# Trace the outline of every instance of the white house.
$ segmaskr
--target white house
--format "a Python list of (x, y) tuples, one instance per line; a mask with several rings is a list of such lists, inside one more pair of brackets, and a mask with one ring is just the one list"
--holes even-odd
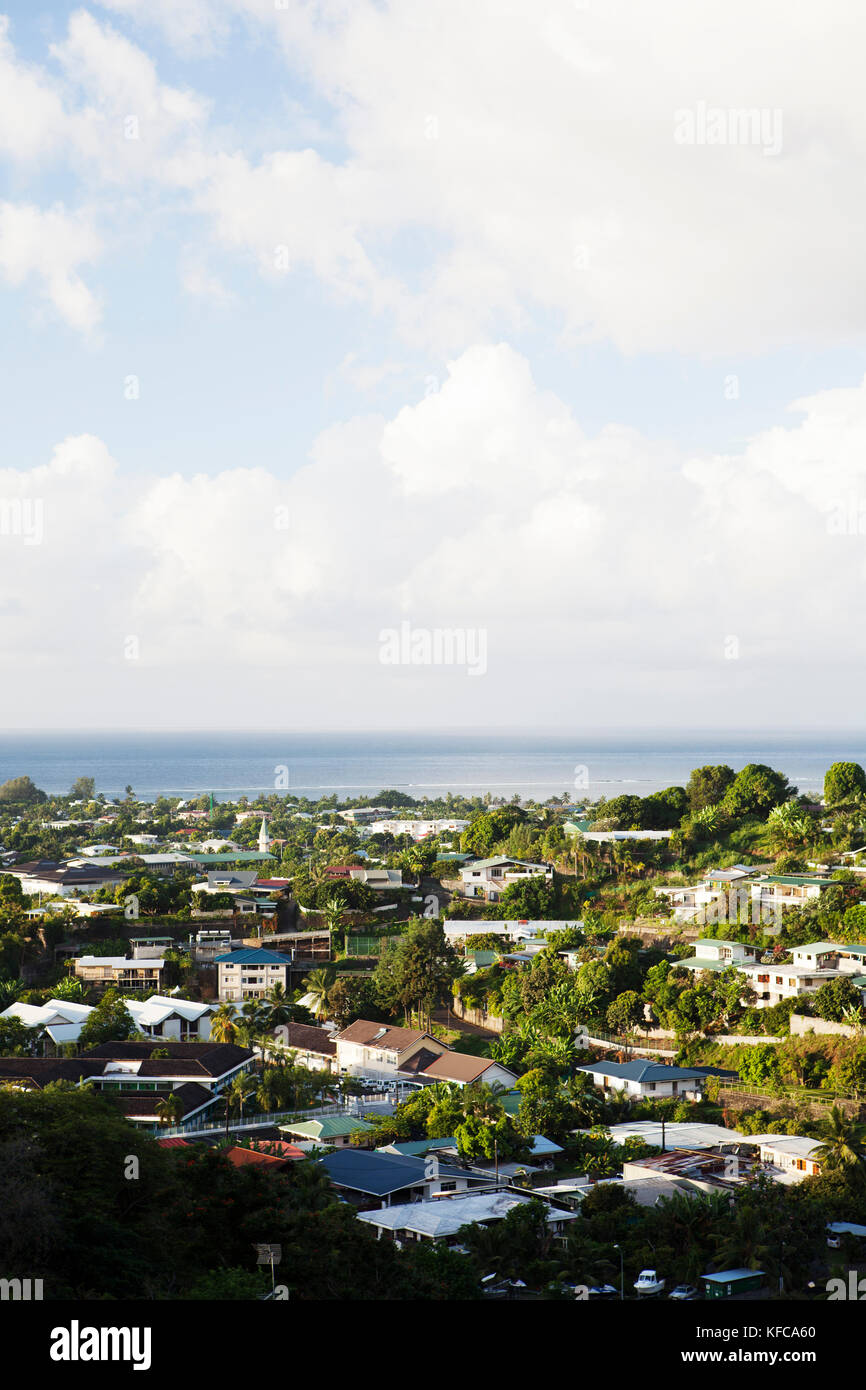
[(759, 1145), (761, 1161), (770, 1166), (771, 1174), (778, 1181), (790, 1183), (802, 1181), (805, 1177), (820, 1175), (822, 1162), (816, 1157), (817, 1141), (813, 1138), (783, 1134), (750, 1135), (747, 1142)]
[(594, 1084), (606, 1092), (620, 1091), (632, 1096), (649, 1099), (674, 1097), (701, 1098), (708, 1073), (706, 1068), (689, 1069), (643, 1060), (621, 1063), (603, 1060), (579, 1067), (576, 1071), (587, 1073), (592, 1079)]
[(498, 901), (503, 891), (507, 886), (533, 879), (540, 878), (549, 883), (553, 881), (553, 868), (547, 864), (539, 864), (502, 856), (472, 862), (460, 870), (462, 897), (479, 898), (492, 902)]
[(548, 933), (582, 928), (583, 924), (582, 919), (566, 920), (532, 920), (524, 919), (511, 921), (501, 920), (475, 922), (457, 919), (452, 919), (444, 921), (444, 933), (449, 943), (470, 942), (473, 936), (495, 935), (513, 943), (538, 940), (544, 937)]
[(740, 967), (742, 973), (749, 981), (757, 996), (754, 1008), (770, 1007), (787, 999), (814, 992), (827, 982), (840, 976), (843, 972), (832, 969), (817, 969), (795, 964), (781, 965), (776, 964), (770, 965), (754, 964)]
[(429, 838), (447, 834), (462, 833), (470, 823), (467, 819), (437, 819), (404, 820), (398, 819), (384, 819), (372, 822), (368, 828), (370, 834), (386, 834), (395, 836), (408, 835), (414, 840), (419, 842)]
[(432, 1060), (446, 1051), (446, 1047), (429, 1033), (419, 1030), (396, 1027), (367, 1020), (356, 1020), (353, 1024), (335, 1035), (338, 1071), (342, 1074), (375, 1079), (397, 1079), (400, 1072), (409, 1073), (411, 1060), (423, 1051), (425, 1055), (421, 1060)]
[(289, 957), (263, 949), (250, 948), (231, 952), (214, 958), (218, 971), (218, 997), (222, 1001), (239, 1003), (249, 999), (260, 999), (266, 995), (279, 983), (285, 990), (288, 986), (288, 971), (291, 963)]
[(732, 965), (739, 967), (758, 962), (762, 949), (754, 945), (712, 938), (699, 938), (694, 944), (695, 953), (694, 957), (676, 962), (676, 966), (692, 970), (696, 972), (707, 970), (717, 972), (726, 969)]
[[(409, 1242), (424, 1241), (454, 1244), (461, 1228), (468, 1224), (490, 1225), (505, 1218), (512, 1209), (532, 1200), (531, 1194), (521, 1195), (512, 1190), (439, 1196), (429, 1200), (387, 1207), (358, 1214), (358, 1219), (374, 1227), (379, 1238), (389, 1238), (399, 1245)], [(578, 1218), (578, 1213), (560, 1210), (550, 1207), (545, 1216), (555, 1238), (563, 1238), (570, 1223)]]

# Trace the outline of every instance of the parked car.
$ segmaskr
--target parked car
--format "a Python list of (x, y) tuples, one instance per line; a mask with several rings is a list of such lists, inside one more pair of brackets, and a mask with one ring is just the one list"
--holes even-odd
[(665, 1279), (659, 1279), (654, 1269), (644, 1269), (640, 1274), (634, 1285), (635, 1291), (639, 1294), (655, 1294), (660, 1292), (664, 1289)]
[(680, 1284), (675, 1287), (667, 1297), (675, 1300), (686, 1301), (692, 1300), (698, 1297), (698, 1291), (696, 1287), (688, 1284)]

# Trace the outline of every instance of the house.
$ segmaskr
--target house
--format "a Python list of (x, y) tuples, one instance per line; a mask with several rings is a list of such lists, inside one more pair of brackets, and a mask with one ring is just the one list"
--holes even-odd
[(767, 1008), (791, 998), (813, 993), (825, 983), (839, 977), (843, 972), (836, 970), (821, 970), (792, 964), (784, 965), (769, 965), (757, 964), (741, 967), (741, 972), (751, 985), (757, 996), (754, 1004), (755, 1008)]
[[(484, 1057), (478, 1057), (448, 1049), (433, 1058), (424, 1057), (426, 1049), (422, 1049), (409, 1060), (409, 1065), (401, 1069), (401, 1074), (412, 1079), (433, 1084), (440, 1082), (450, 1082), (462, 1087), (475, 1084), (500, 1085), (512, 1088), (517, 1080), (517, 1075), (501, 1064)], [(414, 1068), (412, 1064), (419, 1057), (424, 1059), (423, 1065)]]
[(583, 919), (561, 920), (536, 920), (522, 919), (510, 921), (500, 920), (475, 922), (457, 919), (444, 920), (444, 933), (449, 944), (470, 943), (473, 936), (494, 935), (513, 943), (538, 940), (542, 942), (547, 933), (583, 928)]
[(368, 868), (364, 866), (332, 866), (325, 869), (325, 875), (329, 878), (339, 880), (347, 880), (361, 883), (375, 891), (383, 891), (403, 888), (402, 871), (382, 868)]
[(834, 879), (812, 875), (773, 875), (763, 874), (753, 879), (750, 884), (752, 901), (765, 911), (769, 909), (780, 909), (803, 906), (806, 902), (815, 900), (829, 887), (836, 886)]
[(759, 1147), (761, 1160), (775, 1180), (788, 1184), (801, 1181), (806, 1177), (819, 1175), (821, 1171), (821, 1161), (816, 1155), (819, 1144), (814, 1138), (784, 1134), (763, 1134), (749, 1137), (749, 1142)]
[(446, 1046), (425, 1031), (396, 1027), (366, 1020), (358, 1020), (335, 1035), (338, 1072), (343, 1074), (381, 1079), (397, 1079), (399, 1073), (409, 1073), (411, 1060), (423, 1047), (431, 1061), (446, 1051)]
[(735, 1269), (702, 1276), (705, 1297), (709, 1299), (733, 1297), (762, 1288), (765, 1276), (763, 1271), (748, 1269)]
[(352, 1201), (359, 1204), (374, 1200), (384, 1207), (429, 1199), (438, 1193), (461, 1192), (488, 1180), (440, 1160), (429, 1162), (425, 1157), (392, 1153), (379, 1150), (344, 1149), (325, 1156), (319, 1160), (334, 1187)]
[(651, 1099), (678, 1096), (696, 1099), (701, 1098), (707, 1074), (719, 1074), (716, 1068), (685, 1068), (642, 1060), (624, 1063), (601, 1061), (579, 1066), (576, 1070), (590, 1076), (594, 1084), (606, 1092), (620, 1091), (632, 1096)]
[(149, 1037), (187, 1042), (206, 1042), (210, 1037), (211, 1019), (214, 1009), (214, 1005), (158, 995), (154, 995), (144, 1002), (126, 1000), (126, 1005), (136, 1024), (137, 1029)]
[(89, 988), (102, 990), (113, 987), (121, 991), (139, 992), (159, 986), (166, 963), (163, 958), (133, 958), (83, 955), (75, 959), (74, 974)]
[(258, 875), (257, 870), (242, 870), (226, 869), (209, 871), (205, 880), (191, 884), (191, 892), (215, 895), (225, 893), (235, 893), (247, 891), (253, 887), (256, 883)]
[(461, 819), (439, 819), (417, 820), (381, 819), (369, 825), (370, 834), (384, 834), (397, 837), (407, 835), (417, 842), (445, 834), (459, 834), (469, 826), (470, 821)]
[(84, 1023), (92, 1011), (92, 1007), (76, 1002), (55, 999), (51, 999), (42, 1005), (30, 1005), (19, 1002), (13, 1003), (0, 1014), (1, 1018), (17, 1018), (26, 1028), (36, 1030), (40, 1034), (45, 1033), (56, 1047), (77, 1041)]
[(28, 863), (10, 866), (3, 871), (19, 879), (23, 893), (28, 895), (69, 896), (78, 893), (95, 891), (106, 886), (116, 886), (124, 881), (121, 875), (97, 864), (86, 865), (86, 861), (77, 865), (71, 861), (67, 865), (53, 861), (33, 861)]
[(547, 864), (538, 864), (502, 856), (473, 861), (460, 870), (462, 897), (478, 898), (491, 902), (499, 901), (503, 890), (510, 885), (524, 882), (530, 879), (543, 878), (545, 882), (551, 883), (553, 879), (553, 868)]
[(213, 966), (218, 957), (230, 953), (232, 940), (231, 933), (228, 929), (201, 930), (189, 936), (189, 943), (186, 949), (194, 966)]
[(118, 853), (118, 847), (110, 844), (97, 844), (93, 845), (83, 846), (79, 849), (79, 854), (86, 857), (112, 855)]
[[(407, 1242), (426, 1241), (452, 1246), (459, 1243), (459, 1233), (464, 1226), (475, 1224), (487, 1226), (504, 1219), (514, 1208), (533, 1200), (528, 1194), (520, 1194), (512, 1190), (485, 1192), (473, 1192), (435, 1197), (428, 1200), (387, 1207), (358, 1214), (358, 1218), (376, 1229), (378, 1238), (390, 1239), (400, 1246)], [(556, 1241), (564, 1239), (569, 1223), (579, 1218), (578, 1214), (549, 1207), (546, 1219)]]
[(866, 974), (866, 945), (825, 942), (816, 942), (791, 948), (793, 963), (798, 966), (809, 967), (818, 971), (835, 970), (845, 974), (859, 976)]
[(264, 998), (278, 983), (285, 990), (288, 986), (288, 973), (291, 963), (288, 958), (275, 952), (262, 949), (252, 948), (235, 951), (215, 957), (218, 973), (218, 996), (221, 1001), (234, 1002)]
[[(204, 1115), (235, 1076), (249, 1069), (254, 1054), (248, 1049), (230, 1044), (168, 1042), (154, 1049), (153, 1042), (113, 1042), (99, 1045), (78, 1058), (0, 1058), (0, 1085), (16, 1085), (26, 1089), (40, 1089), (51, 1082), (65, 1080), (81, 1085), (91, 1085), (112, 1100), (131, 1123), (156, 1128), (162, 1122), (155, 1106), (170, 1093), (181, 1103), (182, 1122)], [(168, 1056), (153, 1056), (156, 1050)]]
[(346, 1114), (333, 1114), (306, 1121), (296, 1121), (281, 1123), (277, 1126), (281, 1131), (302, 1140), (323, 1146), (348, 1147), (351, 1143), (352, 1135), (361, 1133), (364, 1137), (364, 1146), (371, 1147), (374, 1140), (376, 1131), (374, 1126), (364, 1119)]
[[(180, 1041), (206, 1041), (210, 1035), (210, 1020), (213, 1009), (211, 1005), (155, 995), (144, 1002), (129, 999), (123, 1000), (139, 1031), (151, 1037), (170, 1038)], [(45, 1005), (35, 1006), (16, 1003), (5, 1010), (0, 1017), (18, 1017), (26, 1027), (44, 1031), (56, 1046), (78, 1041), (82, 1027), (93, 1011), (92, 1006), (61, 1000), (50, 1000)]]
[(291, 1145), (284, 1145), (286, 1149), (292, 1150), (292, 1153), (269, 1153), (252, 1146), (248, 1148), (239, 1146), (232, 1146), (222, 1151), (223, 1155), (232, 1166), (238, 1168), (250, 1166), (280, 1172), (296, 1159), (307, 1157), (302, 1151)]
[(712, 938), (699, 938), (694, 944), (695, 955), (691, 958), (677, 961), (675, 966), (697, 971), (707, 970), (719, 972), (733, 965), (738, 967), (759, 961), (762, 949), (754, 945)]
[(277, 1049), (291, 1052), (293, 1063), (315, 1070), (335, 1071), (337, 1064), (337, 1046), (331, 1034), (323, 1028), (295, 1023), (280, 1024), (274, 1031), (274, 1038)]

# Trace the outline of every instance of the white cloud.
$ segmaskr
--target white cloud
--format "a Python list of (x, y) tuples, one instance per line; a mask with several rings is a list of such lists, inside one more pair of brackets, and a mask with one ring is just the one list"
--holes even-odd
[(57, 312), (71, 327), (86, 333), (93, 329), (101, 318), (98, 300), (79, 275), (79, 266), (97, 261), (102, 249), (102, 243), (87, 213), (68, 213), (61, 205), (45, 210), (29, 205), (0, 203), (0, 272), (11, 286), (21, 286), (32, 277), (38, 282), (41, 296), (52, 304)]
[[(0, 578), (22, 595), (22, 612), (0, 614), (11, 655), (37, 633), (38, 657), (4, 698), (13, 724), (51, 710), (54, 695), (44, 671), (63, 672), (69, 722), (179, 724), (200, 690), (203, 723), (230, 725), (266, 691), (270, 724), (384, 726), (503, 722), (727, 724), (857, 722), (863, 640), (854, 616), (866, 571), (866, 385), (799, 402), (796, 422), (758, 435), (738, 456), (687, 457), (615, 425), (588, 437), (558, 397), (538, 389), (523, 358), (503, 345), (471, 350), (453, 362), (438, 393), (405, 407), (390, 420), (363, 416), (323, 432), (306, 466), (286, 480), (255, 466), (210, 475), (125, 476), (98, 439), (66, 440), (49, 464), (30, 473), (0, 471), (0, 498), (44, 497), (45, 543), (27, 549), (19, 536), (0, 536)], [(378, 660), (378, 633), (405, 619), (422, 627), (481, 628), (488, 634), (488, 675), (472, 682), (461, 671), (383, 666)], [(137, 662), (124, 661), (121, 644), (129, 633), (141, 643)], [(730, 636), (739, 642), (738, 660), (725, 656)]]

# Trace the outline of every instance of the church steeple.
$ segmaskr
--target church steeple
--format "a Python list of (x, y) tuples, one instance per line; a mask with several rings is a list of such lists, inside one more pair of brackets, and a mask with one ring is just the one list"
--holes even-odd
[(258, 847), (260, 852), (264, 853), (268, 853), (270, 849), (270, 842), (267, 821), (267, 817), (263, 816), (258, 838)]

